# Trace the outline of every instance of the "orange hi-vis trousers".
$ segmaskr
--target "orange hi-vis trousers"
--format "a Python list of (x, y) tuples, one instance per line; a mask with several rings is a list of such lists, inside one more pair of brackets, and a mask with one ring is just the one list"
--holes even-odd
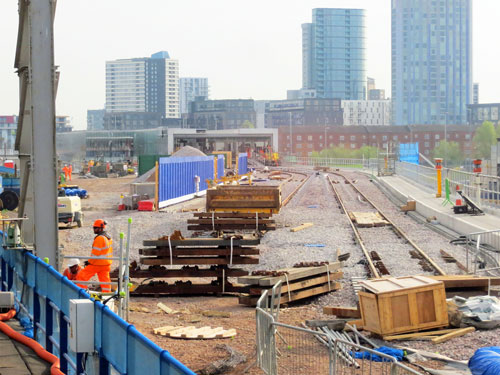
[[(90, 264), (82, 269), (77, 275), (75, 280), (86, 281), (90, 280), (93, 276), (97, 274), (99, 282), (111, 282), (109, 271), (110, 273), (111, 265), (94, 265)], [(107, 293), (111, 292), (111, 284), (101, 284), (101, 291)], [(77, 283), (78, 286), (84, 289), (88, 289), (88, 285), (82, 285)]]

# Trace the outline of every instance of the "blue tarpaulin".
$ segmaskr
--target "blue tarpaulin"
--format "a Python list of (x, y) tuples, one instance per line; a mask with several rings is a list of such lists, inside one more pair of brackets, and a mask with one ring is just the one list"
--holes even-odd
[(472, 375), (496, 375), (500, 374), (500, 346), (494, 346), (492, 347), (486, 347), (478, 349), (475, 353), (470, 359), (468, 365)]
[[(376, 349), (374, 351), (394, 357), (397, 361), (401, 361), (404, 356), (403, 350), (383, 346)], [(365, 359), (370, 360), (374, 362), (387, 362), (390, 360), (369, 352), (364, 352), (360, 351), (353, 354), (356, 359)], [(352, 356), (352, 351), (351, 354)]]

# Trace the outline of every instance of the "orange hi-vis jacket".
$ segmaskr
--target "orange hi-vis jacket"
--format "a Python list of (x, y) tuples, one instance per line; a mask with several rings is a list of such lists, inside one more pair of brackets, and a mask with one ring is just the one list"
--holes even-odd
[(92, 247), (91, 257), (93, 257), (89, 259), (89, 263), (93, 265), (100, 266), (109, 266), (113, 263), (111, 259), (95, 259), (94, 257), (104, 258), (105, 257), (112, 257), (112, 239), (105, 234), (100, 234), (95, 237)]

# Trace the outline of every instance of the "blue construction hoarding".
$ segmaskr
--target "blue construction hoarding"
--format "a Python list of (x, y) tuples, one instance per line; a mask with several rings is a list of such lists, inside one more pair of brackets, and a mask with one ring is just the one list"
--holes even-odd
[(218, 179), (222, 178), (225, 174), (224, 165), (225, 165), (224, 156), (225, 155), (217, 155), (217, 177)]
[(419, 164), (419, 145), (417, 141), (416, 143), (412, 143), (402, 144), (399, 145), (399, 161), (403, 162), (407, 162), (415, 164)]
[(248, 171), (248, 157), (246, 153), (240, 153), (238, 156), (238, 174), (241, 175), (246, 174)]
[(206, 180), (214, 180), (214, 156), (193, 156), (191, 157), (163, 157), (159, 159), (158, 204), (160, 208), (192, 198), (197, 191), (197, 185), (195, 177), (199, 176), (199, 186), (198, 190), (201, 194), (207, 190), (207, 184)]

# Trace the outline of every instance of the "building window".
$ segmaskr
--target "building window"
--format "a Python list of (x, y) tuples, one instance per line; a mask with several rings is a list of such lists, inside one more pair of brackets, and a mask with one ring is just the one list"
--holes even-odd
[(424, 133), (424, 138), (425, 140), (429, 140), (430, 138), (430, 136), (427, 132), (425, 135)]
[(351, 143), (350, 145), (351, 149), (355, 149), (356, 148), (356, 144), (355, 143)]
[(440, 139), (440, 135), (439, 134), (435, 134), (435, 139), (438, 140)]
[(329, 139), (333, 139), (333, 136), (331, 135), (329, 135)]
[(290, 138), (289, 134), (288, 136), (287, 134), (286, 139), (289, 140)]
[(297, 143), (296, 148), (301, 149), (302, 148), (302, 144), (298, 144)]
[(351, 134), (350, 139), (351, 141), (355, 141), (356, 140), (356, 136), (352, 135)]
[(339, 138), (340, 141), (344, 141), (344, 137), (342, 134)]
[(297, 141), (301, 141), (302, 139), (303, 138), (299, 135), (297, 135), (296, 139)]
[(467, 140), (471, 139), (471, 135), (469, 134), (465, 134), (465, 139)]
[[(385, 135), (382, 137), (383, 142), (384, 141), (386, 141), (388, 137)], [(384, 147), (385, 147), (385, 146), (384, 145)]]
[(308, 145), (308, 148), (312, 149), (313, 147), (313, 146), (310, 142)]
[(429, 142), (425, 142), (424, 145), (427, 149), (429, 146)]
[(308, 141), (312, 141), (313, 139), (313, 138), (310, 134), (308, 137)]
[(394, 141), (397, 141), (398, 140), (398, 136), (396, 135), (394, 135), (393, 138)]

